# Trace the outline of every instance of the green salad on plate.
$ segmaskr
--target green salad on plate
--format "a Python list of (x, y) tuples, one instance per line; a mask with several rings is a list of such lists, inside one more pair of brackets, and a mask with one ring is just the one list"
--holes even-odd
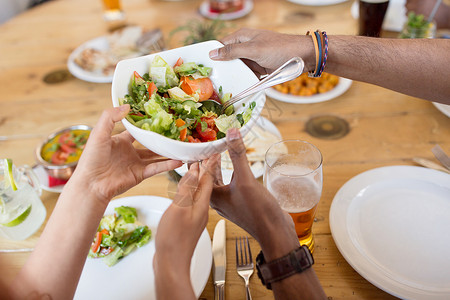
[(115, 213), (111, 215), (105, 215), (101, 220), (96, 234), (87, 257), (94, 258), (103, 258), (103, 261), (106, 265), (111, 266), (115, 265), (120, 259), (129, 254), (135, 249), (143, 246), (148, 243), (152, 235), (152, 233), (148, 226), (141, 224), (137, 219), (137, 212), (135, 208), (126, 206), (122, 206), (115, 208)]

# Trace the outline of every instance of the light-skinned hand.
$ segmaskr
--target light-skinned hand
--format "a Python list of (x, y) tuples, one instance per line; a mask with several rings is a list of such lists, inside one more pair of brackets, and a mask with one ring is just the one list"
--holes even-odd
[(176, 168), (182, 165), (180, 161), (169, 160), (158, 155), (147, 149), (136, 149), (133, 145), (134, 139), (127, 130), (117, 135), (111, 136), (115, 123), (124, 118), (128, 113), (130, 107), (128, 104), (115, 108), (111, 108), (103, 112), (97, 124), (92, 131), (77, 167), (71, 179), (81, 181), (91, 189), (99, 200), (109, 202), (111, 198), (124, 192), (130, 188), (138, 184), (145, 179), (156, 174)]
[[(195, 299), (190, 282), (190, 264), (197, 243), (208, 221), (209, 203), (214, 182), (213, 172), (217, 163), (221, 155), (216, 155), (202, 162), (201, 166), (197, 163), (192, 164), (189, 170), (183, 177), (179, 183), (177, 192), (172, 203), (163, 215), (159, 224), (155, 240), (156, 246), (156, 251), (154, 259), (154, 265), (156, 286), (158, 299)], [(173, 283), (177, 284), (174, 288)]]

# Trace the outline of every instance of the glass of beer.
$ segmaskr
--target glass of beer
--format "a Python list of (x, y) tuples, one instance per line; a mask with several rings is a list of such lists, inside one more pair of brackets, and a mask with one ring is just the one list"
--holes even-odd
[(125, 16), (121, 6), (121, 1), (119, 0), (102, 0), (104, 12), (103, 13), (104, 19), (107, 21), (120, 21), (124, 20)]
[(380, 36), (383, 22), (388, 6), (390, 0), (359, 0), (359, 35), (363, 36), (378, 37)]
[(312, 233), (312, 227), (317, 207), (321, 196), (322, 188), (322, 155), (318, 148), (308, 142), (299, 140), (285, 140), (274, 144), (267, 151), (265, 157), (265, 162), (264, 185), (275, 197), (283, 210), (289, 213), (293, 220), (298, 238), (301, 245), (305, 245), (313, 252), (315, 243)]

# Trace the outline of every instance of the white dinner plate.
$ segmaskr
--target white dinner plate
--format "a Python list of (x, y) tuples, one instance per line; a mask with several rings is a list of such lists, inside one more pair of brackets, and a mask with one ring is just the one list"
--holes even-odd
[(278, 91), (273, 88), (266, 89), (266, 95), (274, 99), (284, 102), (300, 104), (316, 103), (321, 102), (327, 101), (335, 98), (341, 95), (349, 89), (352, 83), (352, 80), (346, 78), (340, 77), (339, 82), (333, 89), (327, 92), (313, 95), (311, 96), (298, 96), (290, 94), (282, 93)]
[(440, 111), (448, 117), (450, 117), (450, 105), (448, 105), (440, 103), (433, 102), (433, 105)]
[[(266, 131), (275, 135), (281, 140), (282, 138), (281, 134), (277, 128), (272, 122), (265, 118), (261, 116), (256, 122), (255, 127), (257, 126)], [(252, 172), (256, 178), (262, 176), (264, 172), (264, 162), (254, 163), (251, 167)], [(232, 178), (233, 170), (226, 168), (222, 168), (222, 177), (224, 184), (229, 184)], [(188, 169), (187, 163), (173, 171), (177, 172), (181, 176), (187, 173)], [(247, 135), (250, 137), (255, 136), (253, 137), (258, 138), (257, 134), (254, 134), (254, 129), (253, 127)], [(222, 167), (226, 164), (231, 166), (231, 162), (224, 162), (222, 159)], [(271, 147), (269, 144), (267, 148)]]
[[(138, 220), (149, 227), (153, 233), (150, 242), (144, 246), (135, 250), (112, 267), (108, 267), (101, 259), (95, 259), (87, 258), (75, 295), (74, 299), (106, 299), (110, 300), (119, 299), (147, 300), (156, 299), (153, 266), (153, 256), (155, 252), (155, 238), (158, 224), (164, 212), (172, 202), (170, 199), (153, 196), (132, 196), (111, 201), (106, 210), (105, 215), (114, 213), (114, 208), (123, 205), (137, 208)], [(198, 242), (191, 263), (191, 280), (195, 295), (199, 297), (205, 286), (209, 277), (212, 264), (211, 238), (205, 228)]]
[(330, 210), (330, 226), (333, 238), (340, 252), (351, 266), (361, 275), (377, 287), (397, 297), (409, 299), (449, 299), (450, 291), (450, 175), (442, 172), (415, 166), (392, 166), (378, 168), (361, 173), (344, 184), (334, 197)]
[(113, 75), (112, 74), (108, 76), (103, 74), (101, 71), (93, 72), (83, 69), (79, 65), (75, 63), (75, 59), (84, 49), (91, 48), (104, 51), (109, 49), (109, 44), (108, 40), (106, 36), (102, 36), (97, 38), (90, 40), (84, 43), (75, 49), (70, 55), (68, 59), (67, 64), (69, 70), (71, 74), (80, 79), (85, 81), (97, 83), (108, 83), (112, 82)]
[(309, 6), (322, 6), (338, 4), (344, 2), (349, 1), (347, 0), (287, 0), (289, 1), (297, 4)]
[[(405, 5), (407, 0), (390, 0), (383, 23), (382, 28), (389, 31), (400, 32), (403, 28), (404, 25), (407, 20), (406, 16), (407, 12)], [(351, 5), (351, 13), (354, 19), (359, 19), (359, 4), (357, 0)]]
[(209, 1), (205, 0), (207, 1), (202, 2), (199, 9), (200, 14), (209, 19), (216, 19), (220, 18), (222, 20), (232, 20), (240, 18), (245, 16), (251, 12), (253, 8), (253, 1), (251, 0), (246, 0), (244, 1), (244, 5), (242, 9), (238, 11), (230, 13), (221, 13), (223, 14), (215, 13), (211, 12), (210, 9)]
[(37, 165), (32, 168), (40, 183), (40, 187), (45, 190), (51, 192), (57, 193), (61, 193), (65, 184), (50, 187), (49, 184), (49, 180), (48, 175), (43, 166), (39, 165)]

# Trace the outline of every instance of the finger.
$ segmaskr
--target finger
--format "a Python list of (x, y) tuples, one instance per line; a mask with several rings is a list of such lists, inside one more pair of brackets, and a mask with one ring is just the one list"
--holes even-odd
[(162, 160), (166, 160), (169, 158), (167, 158), (155, 153), (152, 151), (148, 149), (141, 149), (137, 148), (136, 151), (141, 159), (145, 159)]
[(222, 176), (222, 172), (221, 168), (222, 158), (220, 154), (219, 153), (219, 157), (218, 157), (216, 162), (213, 167), (212, 171), (214, 179), (214, 185), (217, 186), (222, 186), (224, 185)]
[(220, 186), (224, 185), (223, 180), (221, 165), (222, 165), (222, 156), (218, 161), (216, 165), (214, 171), (215, 169), (215, 184)]
[(126, 104), (118, 107), (108, 109), (104, 111), (101, 116), (93, 130), (92, 129), (91, 135), (95, 140), (97, 136), (106, 136), (110, 137), (115, 124), (117, 122), (124, 118), (128, 113), (130, 109), (130, 105)]
[(124, 131), (116, 135), (117, 138), (122, 139), (128, 143), (132, 144), (135, 140), (135, 139), (128, 131)]
[(218, 159), (220, 159), (220, 154), (215, 154), (210, 157), (210, 158), (203, 161), (200, 165), (200, 177), (202, 177), (203, 176), (205, 172), (209, 172), (212, 177), (214, 177), (214, 171), (215, 173), (214, 166), (212, 165), (217, 164)]
[(157, 174), (167, 171), (172, 170), (181, 166), (182, 166), (182, 162), (173, 160), (168, 160), (166, 161), (161, 161), (153, 163), (150, 164), (145, 167), (143, 173), (143, 179), (145, 179)]
[(214, 49), (209, 52), (209, 55), (212, 60), (231, 60), (241, 58), (253, 59), (253, 52), (250, 46), (246, 43), (240, 43), (238, 44), (227, 44), (220, 48)]
[(212, 157), (205, 163), (203, 168), (205, 169), (202, 176), (201, 175), (195, 198), (195, 205), (197, 208), (199, 213), (201, 214), (208, 211), (212, 191), (214, 183), (214, 170), (220, 158), (220, 155), (216, 155)]
[(242, 178), (249, 176), (253, 177), (246, 155), (246, 148), (241, 135), (239, 129), (233, 128), (227, 131), (226, 137), (226, 141), (231, 160), (232, 160), (234, 171), (234, 177), (238, 178), (242, 176)]
[(242, 59), (242, 60), (255, 74), (259, 79), (262, 76), (260, 75), (264, 75), (268, 74), (268, 70), (262, 67), (254, 61), (246, 59)]
[(242, 28), (237, 31), (234, 32), (220, 40), (224, 45), (231, 44), (235, 44), (247, 42), (253, 39), (257, 33), (258, 32), (260, 31), (253, 29)]
[(190, 206), (193, 204), (196, 190), (197, 190), (199, 179), (199, 168), (198, 163), (194, 163), (188, 171), (182, 178), (179, 183), (178, 188), (177, 194), (174, 198), (174, 203), (180, 206)]

